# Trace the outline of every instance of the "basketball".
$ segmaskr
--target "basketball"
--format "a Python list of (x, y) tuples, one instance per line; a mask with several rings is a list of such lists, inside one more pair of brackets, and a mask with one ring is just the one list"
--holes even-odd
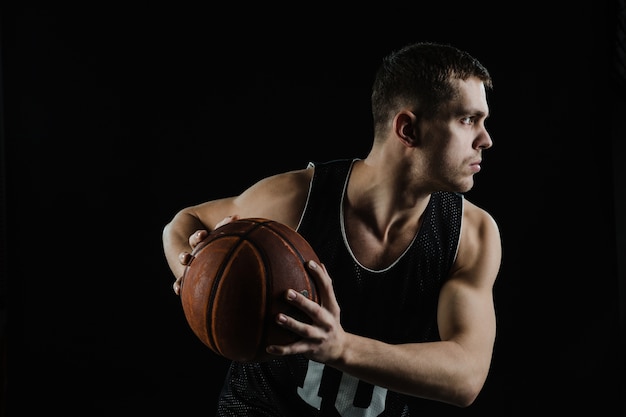
[(266, 346), (272, 344), (285, 345), (299, 340), (296, 334), (280, 327), (275, 321), (277, 313), (283, 312), (301, 321), (309, 322), (308, 317), (298, 309), (289, 305), (285, 299), (285, 290), (292, 288), (319, 304), (318, 292), (306, 265), (309, 260), (320, 262), (316, 254), (307, 241), (293, 229), (279, 222), (260, 218), (246, 218), (233, 221), (217, 228), (193, 249), (191, 262), (187, 264), (181, 283), (180, 295), (186, 320), (197, 337), (214, 352), (223, 357), (239, 362), (266, 361), (273, 357), (265, 352)]

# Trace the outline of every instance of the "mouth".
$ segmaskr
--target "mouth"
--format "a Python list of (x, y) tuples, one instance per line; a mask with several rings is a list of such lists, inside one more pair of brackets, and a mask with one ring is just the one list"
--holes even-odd
[(481, 169), (481, 165), (482, 160), (478, 160), (471, 163), (470, 162), (470, 167), (473, 172), (476, 173), (480, 171)]

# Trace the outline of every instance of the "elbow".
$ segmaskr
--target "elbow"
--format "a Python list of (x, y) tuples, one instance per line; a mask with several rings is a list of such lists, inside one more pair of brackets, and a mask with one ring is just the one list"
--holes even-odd
[(460, 408), (466, 408), (472, 405), (475, 401), (478, 396), (479, 392), (471, 392), (470, 391), (457, 395), (454, 399), (452, 403), (456, 406)]
[(161, 233), (163, 241), (164, 240), (166, 239), (171, 227), (171, 222), (166, 224), (165, 225), (162, 229), (162, 233)]
[(461, 408), (466, 408), (470, 406), (475, 402), (483, 388), (485, 380), (485, 378), (475, 376), (467, 379), (453, 390), (448, 401), (449, 403)]

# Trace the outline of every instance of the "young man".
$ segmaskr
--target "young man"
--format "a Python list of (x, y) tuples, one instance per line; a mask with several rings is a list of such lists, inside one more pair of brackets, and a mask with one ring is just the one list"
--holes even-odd
[(237, 196), (210, 201), (181, 210), (163, 230), (165, 256), (176, 279), (173, 287), (176, 294), (191, 251), (213, 229), (235, 218), (258, 217), (276, 220), (298, 230), (313, 246), (322, 264), (308, 264), (320, 290), (321, 306), (291, 290), (284, 296), (312, 319), (311, 325), (280, 314), (275, 322), (303, 337), (291, 345), (266, 348), (277, 359), (259, 363), (232, 363), (219, 399), (218, 416), (421, 416), (422, 411), (442, 402), (464, 408), (472, 404), (482, 389), (490, 367), (496, 332), (493, 288), (501, 263), (501, 242), (498, 227), (490, 214), (463, 198), (481, 168), (482, 152), (493, 145), (484, 123), (489, 114), (486, 92), (492, 87), (491, 75), (476, 59), (452, 46), (432, 43), (412, 43), (384, 58), (372, 87), (373, 144), (366, 158), (311, 164), (305, 169), (278, 174), (261, 180)]

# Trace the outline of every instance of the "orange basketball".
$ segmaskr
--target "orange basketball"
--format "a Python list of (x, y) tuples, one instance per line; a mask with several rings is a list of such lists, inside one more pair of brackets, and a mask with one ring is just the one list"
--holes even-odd
[(307, 269), (306, 261), (313, 260), (319, 263), (317, 255), (306, 240), (292, 228), (278, 222), (261, 218), (246, 218), (233, 221), (216, 229), (192, 251), (193, 259), (187, 266), (181, 282), (180, 296), (186, 319), (196, 336), (215, 353), (232, 360), (244, 362), (269, 360), (272, 356), (265, 352), (266, 346), (272, 344), (288, 344), (297, 340), (298, 336), (276, 324), (275, 317), (281, 311), (304, 322), (309, 319), (298, 309), (289, 305), (285, 300), (285, 291), (292, 288), (319, 304), (317, 288)]

